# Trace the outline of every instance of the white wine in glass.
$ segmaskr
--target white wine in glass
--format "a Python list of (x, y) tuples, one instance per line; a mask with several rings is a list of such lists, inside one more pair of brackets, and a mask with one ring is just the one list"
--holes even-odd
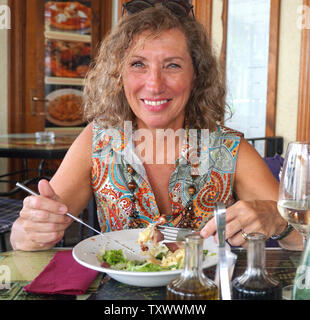
[(288, 200), (278, 200), (278, 209), (283, 218), (288, 221), (288, 223), (292, 225), (297, 231), (304, 235), (306, 239), (310, 231), (310, 202), (306, 201), (300, 202), (302, 201)]

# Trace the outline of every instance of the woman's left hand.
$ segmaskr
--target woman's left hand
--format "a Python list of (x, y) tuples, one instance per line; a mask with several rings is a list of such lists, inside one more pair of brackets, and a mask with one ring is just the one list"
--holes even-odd
[[(277, 205), (276, 201), (266, 200), (259, 200), (249, 201), (241, 200), (226, 209), (226, 238), (232, 246), (244, 246), (246, 243), (246, 239), (242, 236), (242, 232), (246, 234), (254, 232), (259, 232), (264, 234), (268, 238), (273, 235), (282, 233), (285, 229), (288, 223), (282, 218), (277, 209)], [(212, 236), (216, 236), (216, 227), (215, 218), (212, 218), (201, 231), (201, 235), (205, 238)]]

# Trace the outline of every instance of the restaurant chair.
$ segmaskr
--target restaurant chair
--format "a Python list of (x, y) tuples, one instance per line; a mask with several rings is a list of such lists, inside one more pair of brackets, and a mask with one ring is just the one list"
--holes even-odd
[(37, 177), (31, 178), (28, 175), (27, 167), (25, 170), (17, 171), (12, 172), (0, 175), (0, 183), (5, 186), (0, 193), (0, 246), (0, 252), (7, 251), (6, 237), (8, 233), (10, 233), (12, 226), (14, 222), (18, 217), (23, 205), (23, 198), (29, 195), (28, 194), (16, 186), (16, 182), (20, 182), (22, 176), (22, 183), (27, 186), (34, 189), (36, 188), (37, 184), (41, 177)]
[(283, 166), (284, 158), (281, 156), (283, 152), (283, 137), (275, 136), (276, 137), (271, 137), (249, 138), (245, 139), (255, 147), (253, 148), (257, 148), (257, 143), (260, 142), (265, 142), (265, 155), (263, 158), (265, 162), (268, 166), (275, 178), (279, 181), (282, 167)]
[[(97, 215), (97, 209), (95, 200), (94, 195), (91, 200), (81, 214), (80, 217), (84, 222), (88, 224), (95, 229), (99, 231), (100, 231), (100, 229), (98, 220)], [(97, 235), (97, 233), (81, 224), (79, 224), (79, 241), (81, 241), (86, 238), (92, 236)]]
[(283, 141), (284, 143), (283, 137), (278, 136), (274, 136), (272, 137), (262, 137), (250, 138), (246, 138), (247, 141), (252, 144), (255, 149), (260, 141), (265, 143), (265, 153), (264, 157), (272, 157), (276, 155), (276, 154), (281, 155), (283, 152)]

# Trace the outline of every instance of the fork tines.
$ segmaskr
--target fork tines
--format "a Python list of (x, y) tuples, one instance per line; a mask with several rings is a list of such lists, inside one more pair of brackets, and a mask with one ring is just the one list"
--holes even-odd
[(193, 232), (194, 232), (194, 230), (182, 228), (179, 228), (167, 226), (158, 225), (157, 228), (164, 236), (164, 240), (167, 241), (183, 241), (185, 240), (185, 236)]

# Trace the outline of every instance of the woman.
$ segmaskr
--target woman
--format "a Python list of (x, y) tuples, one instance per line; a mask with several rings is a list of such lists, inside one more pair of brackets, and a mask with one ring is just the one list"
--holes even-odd
[[(245, 233), (262, 232), (267, 236), (280, 235), (285, 236), (279, 243), (286, 248), (297, 248), (301, 243), (301, 237), (294, 231), (286, 235), (287, 224), (278, 213), (276, 204), (278, 184), (257, 152), (243, 139), (242, 134), (217, 124), (223, 117), (225, 110), (225, 90), (210, 45), (200, 24), (188, 14), (180, 16), (168, 8), (158, 6), (125, 16), (103, 42), (94, 66), (88, 75), (85, 90), (85, 114), (89, 124), (73, 144), (55, 175), (49, 183), (43, 179), (38, 185), (40, 196), (25, 198), (23, 208), (12, 229), (11, 242), (14, 249), (27, 250), (40, 250), (52, 247), (62, 238), (71, 221), (64, 213), (68, 212), (78, 215), (94, 194), (97, 202), (99, 223), (103, 232), (128, 228), (143, 227), (164, 217), (166, 223), (171, 225), (197, 228), (204, 237), (215, 235), (216, 229), (212, 215), (215, 203), (220, 200), (227, 205), (227, 227), (226, 236), (231, 245), (245, 245)], [(193, 139), (196, 133), (199, 139)], [(209, 129), (209, 136), (204, 133)]]

